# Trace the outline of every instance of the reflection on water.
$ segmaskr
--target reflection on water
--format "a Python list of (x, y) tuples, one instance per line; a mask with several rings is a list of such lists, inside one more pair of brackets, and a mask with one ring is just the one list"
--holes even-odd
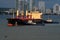
[[(37, 25), (31, 25), (29, 26), (30, 25), (25, 25), (17, 26), (9, 27), (7, 26), (7, 22), (6, 18), (12, 17), (12, 15), (0, 15), (0, 40), (60, 40), (60, 24), (45, 24), (45, 26)], [(50, 18), (51, 18), (56, 21), (59, 21), (60, 23), (60, 16), (53, 15), (53, 17), (51, 14)], [(49, 17), (47, 16), (45, 14), (43, 18), (46, 19)]]

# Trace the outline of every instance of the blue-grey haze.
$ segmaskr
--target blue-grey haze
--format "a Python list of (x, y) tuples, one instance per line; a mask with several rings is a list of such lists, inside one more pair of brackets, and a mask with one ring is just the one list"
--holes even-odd
[[(15, 2), (16, 4), (15, 0), (0, 0), (0, 8), (15, 8)], [(55, 3), (56, 5), (56, 3), (60, 4), (60, 0), (34, 0), (37, 5), (38, 1), (45, 1), (46, 5), (46, 8), (52, 8)]]
[(14, 8), (15, 6), (15, 0), (0, 0), (0, 8)]

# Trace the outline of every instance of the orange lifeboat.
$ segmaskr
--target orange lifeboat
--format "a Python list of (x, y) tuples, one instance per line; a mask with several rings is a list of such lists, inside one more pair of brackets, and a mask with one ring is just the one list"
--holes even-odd
[(13, 26), (13, 24), (9, 23), (8, 24), (9, 27)]

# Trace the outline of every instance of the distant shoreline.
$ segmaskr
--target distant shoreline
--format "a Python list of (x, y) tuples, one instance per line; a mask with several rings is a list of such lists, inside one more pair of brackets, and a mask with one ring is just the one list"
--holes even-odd
[(56, 13), (52, 14), (42, 14), (45, 15), (60, 15), (60, 14), (56, 14), (58, 13), (54, 14)]
[[(0, 11), (0, 15), (5, 15), (3, 14), (8, 15), (13, 15), (13, 13), (1, 12)], [(45, 15), (60, 15), (60, 14), (54, 13), (48, 13), (50, 14), (46, 13), (42, 14)], [(15, 15), (17, 14), (15, 13), (14, 13)]]

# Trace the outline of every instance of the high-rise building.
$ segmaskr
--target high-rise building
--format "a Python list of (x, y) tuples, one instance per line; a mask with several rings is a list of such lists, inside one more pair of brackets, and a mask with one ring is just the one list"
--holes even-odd
[(15, 6), (15, 10), (19, 9), (18, 8), (18, 0), (14, 1), (16, 2)]
[(27, 0), (19, 0), (18, 3), (18, 10), (22, 10), (27, 9)]
[(45, 13), (45, 2), (43, 1), (39, 1), (38, 7), (41, 12), (44, 13)]
[(35, 5), (35, 0), (27, 0), (28, 2), (28, 10), (30, 10), (30, 11), (34, 9)]
[(29, 9), (31, 12), (32, 8), (33, 0), (29, 0)]
[(59, 13), (60, 9), (60, 5), (59, 4), (55, 4), (53, 8), (53, 13)]
[(18, 3), (18, 10), (23, 10), (24, 6), (24, 1), (23, 0), (19, 0)]

